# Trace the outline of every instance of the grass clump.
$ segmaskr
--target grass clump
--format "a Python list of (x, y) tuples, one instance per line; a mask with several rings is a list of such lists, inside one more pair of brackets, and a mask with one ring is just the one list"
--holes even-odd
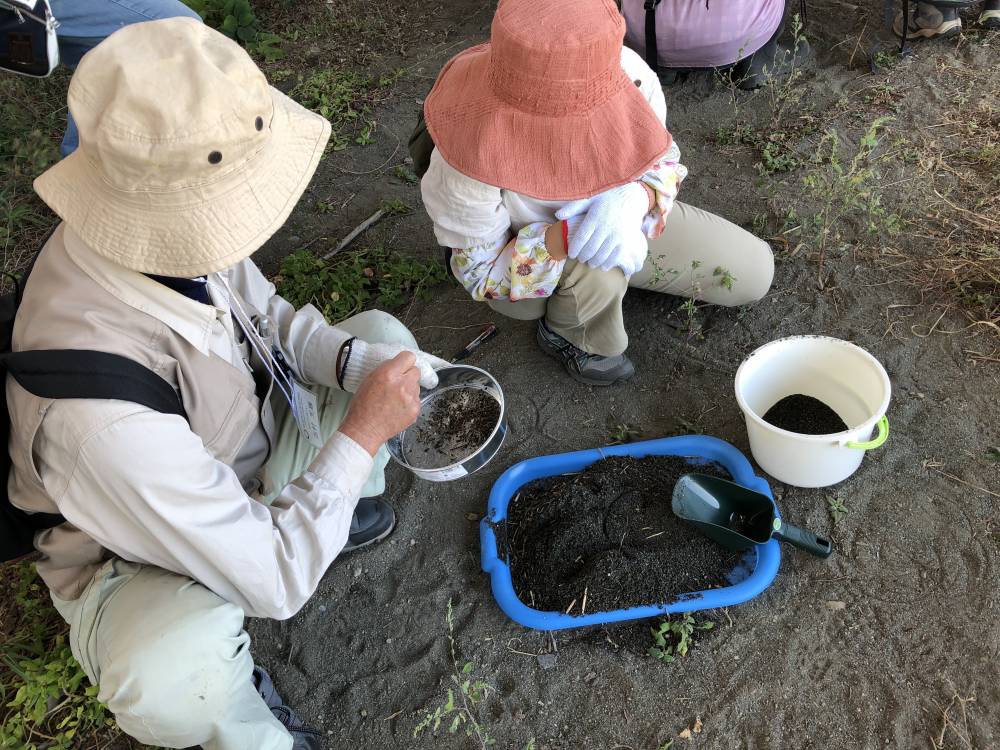
[(13, 75), (0, 75), (0, 101), (17, 102), (17, 106), (4, 106), (0, 124), (0, 246), (3, 250), (3, 272), (13, 273), (23, 268), (48, 230), (57, 220), (32, 190), (32, 181), (59, 158), (58, 144), (65, 126), (66, 108), (65, 99), (68, 76), (58, 74), (46, 79), (34, 79)]
[(5, 604), (0, 620), (0, 640), (4, 641), (0, 661), (0, 748), (26, 750), (67, 750), (104, 745), (105, 740), (119, 733), (111, 716), (97, 698), (97, 687), (90, 684), (67, 644), (67, 626), (48, 601), (44, 585), (37, 578), (32, 563), (6, 568), (0, 576), (0, 597)]
[(353, 142), (363, 146), (372, 143), (377, 124), (372, 115), (373, 106), (381, 94), (398, 79), (400, 73), (378, 77), (334, 68), (316, 71), (298, 81), (290, 92), (292, 98), (330, 121), (332, 129), (328, 150), (341, 151)]
[(312, 304), (322, 312), (329, 322), (337, 323), (372, 305), (387, 308), (397, 307), (409, 297), (427, 298), (432, 287), (450, 278), (450, 273), (442, 264), (434, 260), (417, 258), (381, 248), (369, 248), (339, 253), (326, 261), (305, 250), (299, 250), (286, 257), (275, 280), (279, 293), (297, 308), (305, 304)]

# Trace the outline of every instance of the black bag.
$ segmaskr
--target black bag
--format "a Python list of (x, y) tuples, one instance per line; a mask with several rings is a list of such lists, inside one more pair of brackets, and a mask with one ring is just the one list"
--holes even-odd
[(52, 14), (47, 0), (0, 0), (0, 69), (35, 77), (47, 77), (59, 63), (58, 41), (56, 31), (58, 24)]
[[(10, 375), (26, 390), (42, 398), (69, 398), (114, 399), (137, 403), (159, 412), (186, 417), (179, 395), (169, 383), (147, 368), (128, 358), (104, 352), (85, 350), (47, 350), (11, 352), (14, 319), (23, 294), (24, 285), (31, 268), (16, 284), (14, 292), (0, 297), (0, 380), (6, 387), (6, 374)], [(12, 505), (8, 496), (8, 483), (4, 480), (0, 493), (0, 563), (21, 558), (34, 552), (33, 540), (36, 532), (62, 524), (65, 519), (58, 514), (28, 513)], [(9, 444), (10, 418), (5, 395), (0, 416), (0, 439), (5, 447)], [(5, 480), (9, 477), (11, 466), (9, 451), (4, 449), (0, 454), (0, 476)]]
[(421, 179), (428, 170), (431, 155), (435, 147), (433, 140), (427, 128), (424, 117), (423, 108), (421, 107), (417, 123), (408, 143), (408, 150), (413, 162), (413, 171)]

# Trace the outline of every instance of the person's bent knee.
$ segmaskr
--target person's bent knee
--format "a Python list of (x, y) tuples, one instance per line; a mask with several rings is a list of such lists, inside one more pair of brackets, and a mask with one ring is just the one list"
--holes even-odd
[(747, 248), (749, 273), (747, 275), (747, 284), (740, 291), (745, 300), (742, 304), (759, 301), (767, 295), (773, 283), (775, 266), (773, 252), (769, 244), (760, 239), (751, 246)]
[(748, 240), (739, 250), (740, 264), (738, 269), (727, 269), (734, 276), (728, 283), (723, 279), (714, 279), (727, 288), (716, 293), (710, 301), (728, 307), (744, 305), (756, 302), (766, 296), (772, 285), (774, 274), (774, 256), (769, 244), (749, 234)]
[(101, 674), (99, 696), (109, 707), (123, 731), (148, 744), (170, 747), (187, 747), (201, 744), (214, 734), (214, 726), (226, 715), (233, 700), (250, 680), (253, 666), (249, 651), (249, 636), (242, 630), (242, 610), (219, 599), (218, 605), (189, 611), (181, 617), (165, 623), (164, 628), (153, 637), (137, 638), (129, 645), (110, 645), (108, 657)]

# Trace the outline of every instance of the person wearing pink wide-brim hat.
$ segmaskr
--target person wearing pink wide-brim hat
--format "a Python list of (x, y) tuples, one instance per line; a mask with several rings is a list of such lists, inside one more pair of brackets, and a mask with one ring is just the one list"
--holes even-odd
[(773, 257), (768, 244), (720, 217), (674, 200), (687, 170), (680, 162), (680, 149), (665, 127), (666, 105), (657, 77), (635, 52), (623, 47), (625, 23), (613, 0), (582, 0), (569, 6), (561, 0), (500, 0), (492, 25), (490, 41), (461, 52), (445, 65), (424, 104), (424, 119), (434, 147), (420, 185), (438, 242), (450, 250), (451, 269), (472, 297), (515, 319), (537, 320), (537, 343), (561, 362), (574, 379), (592, 385), (612, 385), (633, 376), (621, 303), (629, 286), (730, 306), (756, 301), (765, 295), (773, 278)]

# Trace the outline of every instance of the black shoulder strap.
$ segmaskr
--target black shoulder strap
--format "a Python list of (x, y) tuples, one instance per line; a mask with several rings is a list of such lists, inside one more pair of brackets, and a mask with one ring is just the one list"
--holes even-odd
[(167, 381), (144, 366), (126, 357), (99, 351), (98, 350), (42, 350), (8, 353), (0, 356), (0, 360), (10, 374), (23, 388), (37, 396), (52, 399), (75, 398), (114, 399), (133, 402), (162, 413), (187, 417), (179, 396)]
[(655, 12), (660, 0), (645, 0), (644, 6), (645, 12), (645, 58), (648, 66), (655, 72), (659, 73), (658, 52), (656, 30), (656, 17)]

